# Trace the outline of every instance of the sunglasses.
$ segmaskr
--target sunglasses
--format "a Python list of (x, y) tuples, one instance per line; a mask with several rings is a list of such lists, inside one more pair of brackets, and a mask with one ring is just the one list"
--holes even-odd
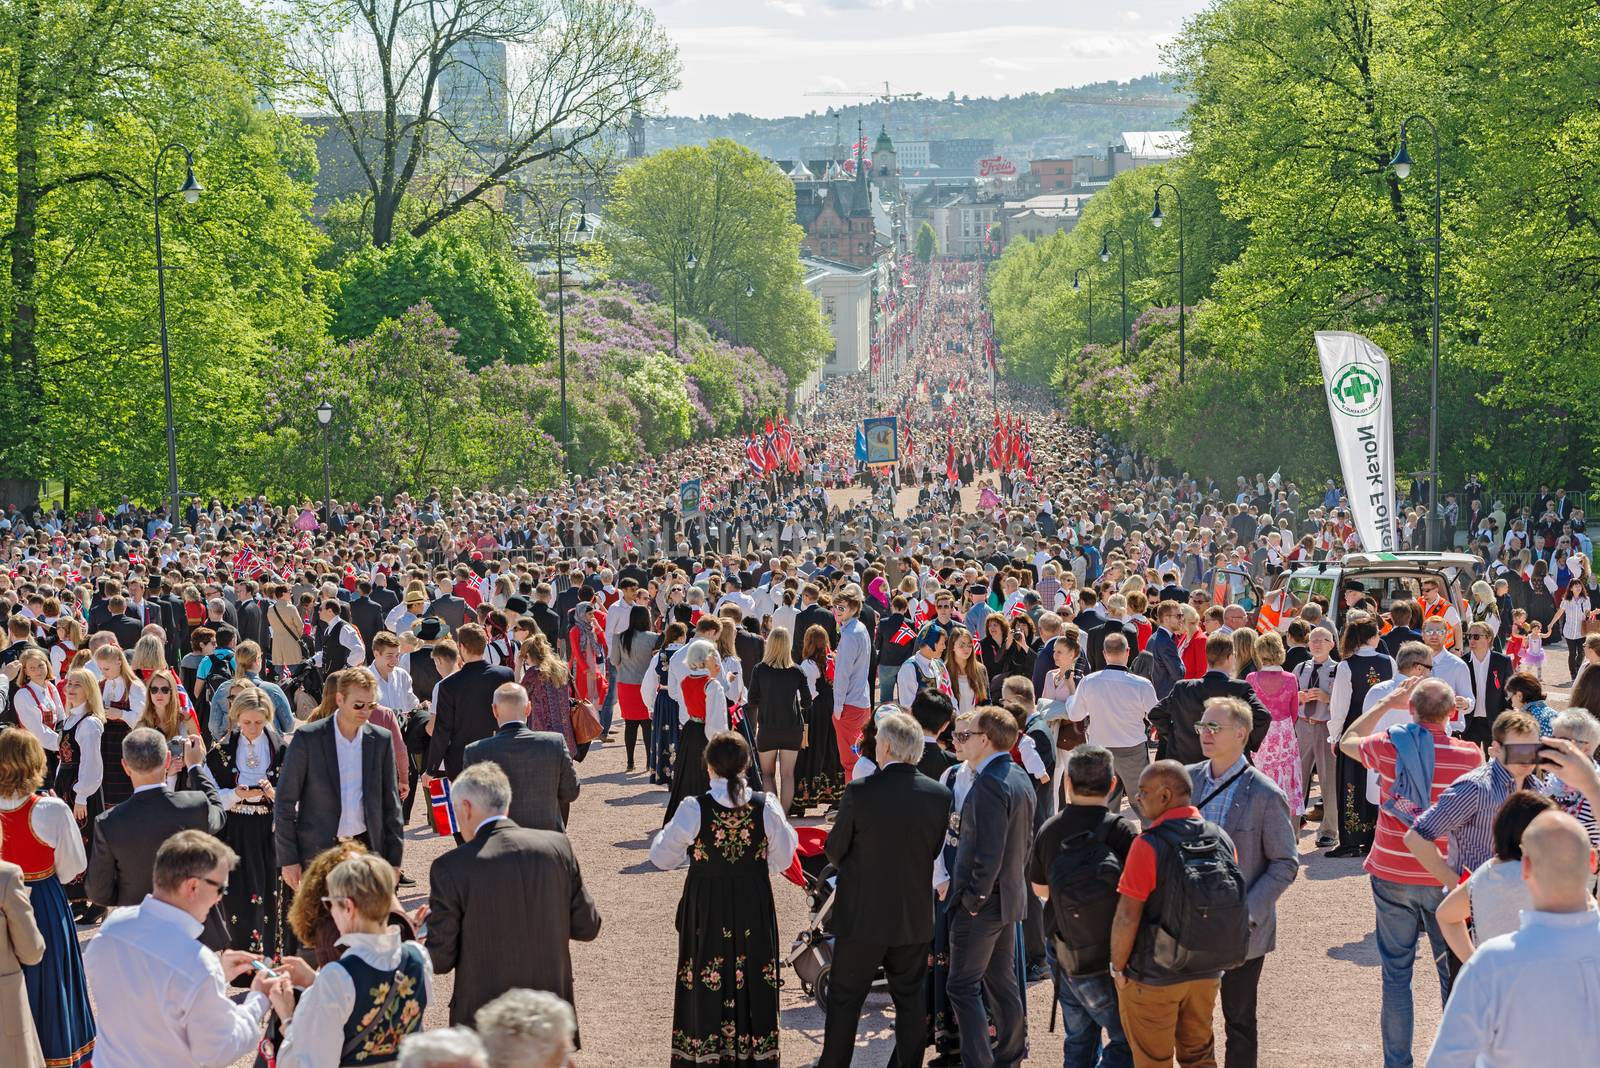
[(218, 881), (204, 876), (200, 876), (202, 881), (216, 889), (219, 894), (226, 894), (228, 890), (228, 881)]
[(958, 731), (953, 733), (952, 737), (955, 741), (964, 742), (970, 739), (980, 733), (979, 731)]
[(1196, 724), (1196, 730), (1214, 735), (1226, 728), (1227, 724), (1211, 721), (1203, 721)]
[(171, 686), (167, 686), (153, 686), (149, 688), (149, 692), (153, 694), (157, 693), (166, 694), (170, 694), (172, 690)]

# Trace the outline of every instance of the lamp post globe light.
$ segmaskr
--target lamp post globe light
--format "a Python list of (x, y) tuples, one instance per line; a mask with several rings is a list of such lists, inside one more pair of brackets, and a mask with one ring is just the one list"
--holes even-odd
[(176, 437), (164, 279), (165, 268), (162, 241), (159, 186), (162, 161), (169, 150), (176, 149), (184, 153), (186, 168), (185, 180), (177, 191), (188, 205), (195, 203), (203, 190), (194, 173), (192, 151), (179, 142), (172, 141), (162, 147), (154, 161), (151, 191), (154, 216), (154, 243), (158, 289), (159, 334), (161, 346), (168, 475), (169, 518), (172, 534), (176, 535), (180, 520), (180, 510), (176, 450)]
[(1440, 293), (1442, 238), (1441, 216), (1442, 196), (1442, 166), (1438, 130), (1434, 123), (1423, 114), (1413, 114), (1403, 121), (1400, 128), (1398, 148), (1389, 165), (1398, 181), (1405, 181), (1411, 173), (1413, 162), (1408, 150), (1408, 135), (1410, 123), (1421, 121), (1432, 134), (1434, 145), (1435, 182), (1433, 188), (1433, 270), (1430, 383), (1429, 398), (1429, 512), (1427, 527), (1427, 547), (1433, 551), (1443, 551), (1438, 499), (1439, 468), (1438, 446), (1440, 339)]
[(1156, 228), (1161, 228), (1165, 221), (1161, 200), (1162, 190), (1169, 190), (1177, 206), (1179, 329), (1179, 385), (1185, 382), (1186, 354), (1186, 319), (1184, 222), (1182, 199), (1178, 190), (1171, 182), (1162, 182), (1156, 188), (1154, 194), (1154, 207), (1149, 221)]
[(326, 399), (319, 404), (315, 410), (317, 420), (323, 429), (323, 462), (325, 490), (324, 503), (324, 515), (326, 524), (332, 530), (330, 449), (331, 423), (334, 412), (333, 405)]
[[(575, 197), (568, 194), (558, 206), (554, 229), (557, 267), (558, 346), (558, 361), (560, 396), (562, 461), (564, 474), (570, 470), (570, 428), (567, 389), (565, 317), (564, 240), (569, 209), (576, 209), (578, 220), (575, 229), (576, 234), (588, 234), (586, 205)], [(676, 348), (676, 318), (674, 324), (675, 352)]]
[[(675, 267), (673, 274), (673, 350), (675, 357), (679, 350), (679, 307), (680, 295), (679, 272)], [(693, 272), (699, 263), (695, 255), (691, 250), (684, 261), (684, 273), (688, 274)]]
[(1127, 354), (1128, 321), (1126, 271), (1126, 241), (1118, 229), (1109, 229), (1103, 233), (1100, 258), (1103, 263), (1110, 261), (1109, 236), (1116, 236), (1119, 243), (1119, 267), (1121, 298), (1121, 352), (1125, 362)]

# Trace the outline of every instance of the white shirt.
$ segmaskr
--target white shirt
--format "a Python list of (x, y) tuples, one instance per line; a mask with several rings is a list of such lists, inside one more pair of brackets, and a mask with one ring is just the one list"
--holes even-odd
[(97, 1068), (222, 1068), (251, 1052), (259, 1039), (269, 1001), (260, 993), (250, 992), (240, 1006), (229, 1000), (218, 955), (198, 942), (202, 923), (175, 907), (148, 896), (137, 908), (115, 909), (83, 951), (84, 967), (95, 1004), (98, 1035), (93, 1058)]
[(1600, 917), (1592, 903), (1586, 912), (1564, 913), (1523, 910), (1520, 930), (1485, 941), (1468, 960), (1456, 980), (1429, 1055), (1426, 1068), (1522, 1068), (1529, 1065), (1577, 1065), (1594, 1063), (1594, 1020), (1600, 1016)]
[(1354, 718), (1359, 718), (1360, 710), (1356, 711), (1355, 717), (1351, 717), (1349, 707), (1353, 694), (1351, 682), (1351, 673), (1358, 664), (1358, 658), (1375, 656), (1388, 660), (1388, 656), (1377, 650), (1363, 647), (1347, 659), (1339, 661), (1334, 671), (1329, 705), (1330, 713), (1328, 724), (1330, 742), (1337, 747), (1348, 721), (1353, 722)]
[[(1443, 649), (1433, 654), (1433, 664), (1432, 677), (1446, 682), (1457, 696), (1464, 697), (1472, 707), (1465, 713), (1469, 716), (1476, 705), (1471, 673), (1465, 661), (1450, 651)], [(1454, 711), (1446, 727), (1453, 733), (1459, 732), (1464, 724), (1462, 712)]]
[[(681, 801), (671, 821), (658, 832), (651, 845), (650, 861), (659, 868), (667, 871), (684, 865), (701, 826), (700, 799), (688, 796)], [(763, 806), (763, 820), (767, 843), (767, 862), (770, 873), (781, 873), (790, 866), (797, 846), (797, 835), (770, 796)], [(723, 808), (734, 808), (729, 795), (727, 780), (714, 774), (710, 779), (710, 793), (714, 801)], [(744, 796), (749, 797), (748, 789)]]
[[(355, 989), (349, 972), (341, 966), (328, 965), (318, 971), (314, 984), (305, 990), (288, 1025), (276, 1062), (279, 1068), (321, 1068), (339, 1063), (344, 1040), (344, 1029), (355, 1007)], [(418, 995), (431, 1001), (433, 973), (430, 956), (418, 942), (402, 943), (398, 928), (391, 927), (382, 933), (353, 933), (342, 936), (336, 944), (346, 948), (342, 958), (356, 958), (384, 972), (399, 967), (404, 945), (417, 946), (423, 963), (423, 979)]]
[(1145, 744), (1148, 735), (1147, 716), (1159, 700), (1150, 681), (1122, 667), (1108, 667), (1085, 676), (1067, 702), (1067, 717), (1075, 722), (1090, 718), (1086, 743), (1111, 748), (1123, 748)]
[[(137, 725), (145, 709), (148, 697), (146, 685), (141, 681), (135, 680), (131, 686), (120, 677), (104, 681), (102, 689), (102, 700), (107, 716), (118, 715), (130, 726)], [(125, 711), (112, 708), (113, 703), (123, 700), (125, 691), (131, 691), (127, 693), (129, 708)]]
[[(240, 802), (236, 795), (236, 789), (254, 786), (266, 779), (271, 763), (270, 745), (265, 731), (253, 742), (239, 734), (234, 756), (234, 766), (237, 770), (236, 780), (238, 785), (235, 789), (219, 789), (220, 800), (225, 810), (231, 810)], [(210, 770), (202, 765), (202, 774), (211, 779)], [(249, 766), (252, 756), (256, 762), (254, 767)], [(260, 802), (245, 802), (253, 805)]]
[(943, 660), (932, 657), (924, 657), (919, 651), (904, 662), (898, 671), (896, 678), (896, 702), (903, 708), (909, 709), (919, 691), (925, 686), (938, 688), (940, 679), (945, 679), (948, 686), (948, 676)]
[(76, 756), (79, 763), (77, 782), (74, 788), (76, 804), (87, 804), (89, 798), (100, 791), (103, 782), (104, 770), (101, 751), (101, 740), (103, 733), (103, 722), (87, 715), (86, 706), (77, 706), (62, 725), (60, 737), (71, 739), (77, 748)]
[[(62, 883), (69, 883), (75, 880), (86, 870), (87, 864), (83, 838), (69, 806), (62, 800), (52, 797), (39, 797), (30, 814), (30, 828), (39, 839), (52, 847), (55, 854), (55, 874)], [(14, 811), (26, 801), (26, 797), (0, 797), (0, 811)]]
[(396, 713), (397, 717), (416, 708), (418, 704), (413, 687), (413, 680), (407, 671), (397, 665), (393, 671), (386, 679), (380, 670), (373, 669), (378, 681), (378, 703)]
[(58, 748), (59, 738), (56, 730), (44, 726), (44, 711), (49, 710), (57, 724), (65, 718), (64, 705), (53, 684), (27, 683), (16, 686), (13, 693), (12, 706), (22, 726), (35, 736), (47, 750), (54, 751)]
[(336, 835), (341, 838), (359, 835), (367, 829), (364, 816), (362, 790), (363, 785), (362, 754), (363, 732), (358, 730), (353, 740), (347, 740), (335, 722), (332, 732), (334, 738), (340, 783), (341, 810)]

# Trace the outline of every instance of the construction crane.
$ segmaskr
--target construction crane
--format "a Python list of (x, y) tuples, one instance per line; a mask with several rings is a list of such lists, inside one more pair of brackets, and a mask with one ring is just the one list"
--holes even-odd
[(854, 98), (868, 102), (881, 101), (884, 105), (883, 128), (893, 125), (893, 105), (896, 101), (922, 99), (926, 94), (915, 92), (893, 94), (889, 81), (885, 81), (883, 92), (879, 93), (874, 90), (823, 90), (807, 92), (803, 95), (811, 97), (837, 97)]

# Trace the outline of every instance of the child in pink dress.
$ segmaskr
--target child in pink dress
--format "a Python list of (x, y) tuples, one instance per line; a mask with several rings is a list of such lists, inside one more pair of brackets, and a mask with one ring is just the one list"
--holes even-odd
[(1254, 657), (1259, 667), (1247, 676), (1246, 680), (1271, 715), (1271, 725), (1253, 760), (1257, 768), (1273, 780), (1286, 795), (1292, 815), (1298, 820), (1304, 810), (1304, 792), (1295, 723), (1299, 708), (1298, 685), (1294, 675), (1283, 668), (1285, 649), (1280, 635), (1273, 630), (1257, 637), (1254, 646)]

